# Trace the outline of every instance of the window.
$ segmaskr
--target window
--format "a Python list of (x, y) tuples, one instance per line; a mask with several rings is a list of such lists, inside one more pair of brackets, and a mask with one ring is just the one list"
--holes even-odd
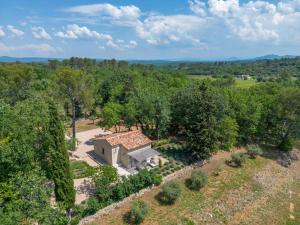
[(104, 156), (105, 152), (105, 149), (103, 147), (102, 149), (102, 153)]

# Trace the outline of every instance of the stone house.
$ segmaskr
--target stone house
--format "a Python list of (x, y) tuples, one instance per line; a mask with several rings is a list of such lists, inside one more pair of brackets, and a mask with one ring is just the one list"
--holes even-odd
[(106, 135), (99, 137), (94, 140), (94, 149), (97, 155), (101, 157), (106, 163), (113, 165), (119, 165), (123, 166), (128, 169), (146, 166), (147, 164), (156, 165), (158, 164), (158, 157), (159, 153), (151, 148), (151, 140), (147, 137), (140, 131), (136, 129), (136, 131), (123, 132)]

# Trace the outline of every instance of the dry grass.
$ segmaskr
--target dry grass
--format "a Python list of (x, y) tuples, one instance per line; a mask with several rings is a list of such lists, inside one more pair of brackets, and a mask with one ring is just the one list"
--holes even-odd
[[(188, 175), (178, 179), (181, 185), (183, 191), (180, 197), (174, 205), (170, 206), (162, 206), (155, 200), (155, 196), (160, 192), (160, 188), (157, 188), (152, 191), (145, 194), (141, 197), (151, 208), (151, 213), (143, 223), (145, 225), (190, 224), (191, 220), (196, 224), (259, 224), (278, 224), (294, 225), (299, 224), (300, 216), (300, 162), (295, 163), (291, 168), (287, 169), (282, 167), (271, 159), (259, 157), (254, 160), (247, 160), (246, 164), (241, 168), (232, 168), (225, 165), (223, 160), (229, 157), (229, 153), (221, 153), (201, 169), (210, 174), (208, 185), (200, 191), (191, 191), (185, 187), (184, 182)], [(122, 216), (129, 210), (129, 203), (107, 215), (93, 222), (93, 224), (123, 224)], [(295, 219), (289, 219), (289, 215), (288, 206), (292, 200), (295, 207), (293, 215)], [(288, 194), (291, 189), (298, 197), (290, 199)], [(212, 174), (218, 167), (222, 168), (218, 176), (213, 176)]]

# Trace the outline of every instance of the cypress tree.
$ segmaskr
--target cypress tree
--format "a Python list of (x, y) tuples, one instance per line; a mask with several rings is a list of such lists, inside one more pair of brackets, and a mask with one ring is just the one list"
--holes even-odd
[(75, 200), (75, 195), (74, 184), (71, 172), (68, 155), (65, 144), (64, 131), (63, 126), (58, 113), (56, 105), (51, 101), (49, 103), (49, 151), (50, 175), (54, 182), (55, 186), (55, 191), (56, 201), (62, 203), (65, 208), (68, 209), (73, 208)]

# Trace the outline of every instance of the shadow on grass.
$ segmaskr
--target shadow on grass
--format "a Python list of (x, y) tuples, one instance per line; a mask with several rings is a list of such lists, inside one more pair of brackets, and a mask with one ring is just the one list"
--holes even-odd
[(185, 165), (189, 165), (195, 162), (196, 160), (196, 158), (194, 156), (192, 151), (181, 145), (168, 145), (170, 146), (158, 147), (157, 149), (161, 154), (164, 157), (169, 159), (173, 159)]

